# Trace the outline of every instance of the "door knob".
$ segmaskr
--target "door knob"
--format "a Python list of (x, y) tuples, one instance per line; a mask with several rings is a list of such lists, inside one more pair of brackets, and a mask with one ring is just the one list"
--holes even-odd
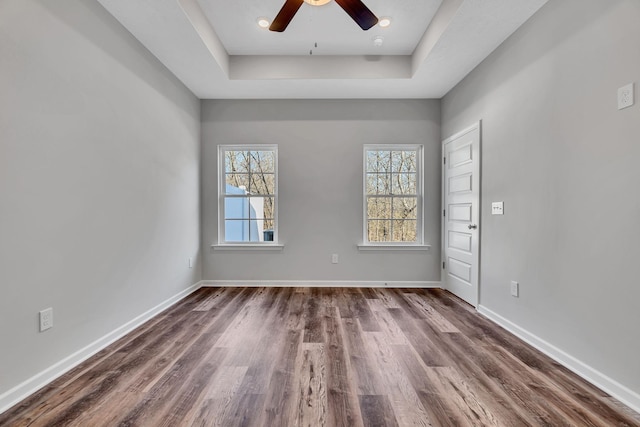
[(472, 230), (477, 229), (477, 225), (475, 224), (470, 224), (469, 226), (468, 224), (468, 229)]

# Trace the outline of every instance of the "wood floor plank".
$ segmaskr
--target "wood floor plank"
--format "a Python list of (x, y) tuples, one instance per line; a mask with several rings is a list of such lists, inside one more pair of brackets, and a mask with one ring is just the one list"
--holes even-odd
[(376, 293), (374, 289), (370, 288), (359, 288), (362, 293), (366, 299), (377, 299), (379, 298), (377, 293)]
[(456, 370), (449, 367), (429, 367), (422, 363), (420, 358), (414, 350), (405, 346), (393, 346), (393, 350), (419, 397), (434, 426), (446, 426), (450, 425), (465, 426), (481, 425), (486, 426), (499, 426), (497, 419), (486, 406), (481, 404), (481, 400), (470, 386), (466, 384), (455, 375)]
[(191, 413), (185, 417), (185, 424), (196, 426), (201, 426), (224, 427), (223, 420), (229, 417), (231, 409), (231, 403), (236, 397), (239, 388), (247, 371), (247, 367), (236, 367), (222, 366), (217, 377), (212, 380), (199, 405), (192, 408)]
[(306, 298), (305, 294), (301, 292), (294, 292), (291, 298), (288, 311), (288, 315), (285, 326), (288, 329), (297, 330), (304, 329), (304, 306)]
[(358, 319), (364, 331), (379, 331), (380, 327), (377, 320), (372, 311), (365, 297), (360, 289), (353, 289), (348, 292), (344, 289), (341, 289), (335, 292), (338, 296), (337, 301), (338, 310), (341, 318), (354, 318)]
[(328, 410), (327, 389), (327, 373), (325, 344), (304, 343), (301, 347), (301, 359), (296, 376), (298, 378), (297, 385), (294, 391), (295, 404), (291, 413), (290, 418), (291, 422), (284, 425), (303, 426), (314, 426), (323, 427), (327, 425)]
[[(389, 344), (400, 345), (407, 345), (409, 342), (403, 330), (397, 323), (391, 314), (390, 309), (388, 309), (378, 300), (372, 300), (370, 303), (373, 312), (379, 326), (378, 330), (386, 336)], [(366, 331), (364, 327), (362, 331)]]
[(420, 297), (413, 293), (407, 293), (404, 297), (415, 305), (418, 309), (424, 313), (426, 319), (432, 323), (440, 331), (446, 333), (460, 333), (457, 327), (456, 327), (430, 305), (425, 299)]
[(298, 330), (288, 330), (283, 344), (280, 348), (266, 393), (266, 397), (261, 424), (269, 426), (274, 425), (287, 425), (293, 411), (293, 401), (292, 397), (296, 394), (295, 380), (294, 376), (301, 343), (302, 333)]
[[(180, 406), (185, 400), (189, 400), (185, 405), (193, 401), (193, 395), (180, 394), (183, 385), (182, 380), (189, 378), (190, 371), (196, 369), (211, 350), (209, 363), (213, 364), (210, 369), (217, 368), (228, 350), (221, 348), (211, 348), (213, 332), (202, 336), (189, 352), (185, 353), (178, 363), (174, 363), (171, 370), (164, 375), (135, 407), (120, 420), (119, 425), (123, 427), (140, 425), (144, 423), (152, 423), (158, 425), (160, 416), (168, 406), (172, 410), (184, 411), (185, 408)], [(197, 394), (205, 387), (199, 382), (193, 385)], [(191, 384), (187, 384), (187, 391), (190, 391)]]
[(405, 336), (418, 354), (426, 366), (433, 367), (450, 366), (452, 362), (451, 355), (444, 351), (444, 349), (436, 344), (438, 338), (432, 336), (435, 334), (429, 334), (430, 328), (421, 327), (418, 321), (400, 309), (389, 309), (390, 314), (402, 329)]
[(379, 301), (387, 308), (400, 308), (393, 295), (389, 292), (390, 289), (375, 288), (371, 290), (376, 296)]
[(303, 306), (304, 330), (303, 338), (305, 343), (324, 343), (323, 319), (322, 314), (321, 298), (319, 289), (313, 289), (310, 297), (307, 298)]
[(348, 367), (348, 362), (340, 320), (338, 316), (336, 306), (326, 309), (325, 321), (327, 368), (328, 423), (331, 426), (358, 427), (363, 425), (358, 401)]
[(232, 294), (228, 292), (225, 292), (224, 288), (219, 288), (211, 290), (213, 291), (207, 295), (207, 298), (202, 301), (196, 306), (193, 309), (193, 311), (209, 311), (216, 306), (224, 305), (226, 300), (232, 296)]
[(640, 426), (640, 416), (603, 392), (480, 315), (473, 308), (446, 291), (436, 289), (258, 288), (203, 288), (181, 301), (1, 415), (0, 426), (22, 427), (59, 426), (287, 426), (554, 426)]
[(365, 427), (398, 427), (398, 423), (388, 398), (386, 395), (361, 395), (359, 398), (363, 421)]
[(387, 394), (396, 417), (399, 424), (409, 426), (431, 426), (433, 425), (418, 396), (411, 383), (394, 354), (391, 348), (386, 341), (386, 337), (383, 333), (375, 332), (368, 332), (363, 334), (365, 342), (381, 373), (385, 385), (388, 391)]
[(363, 332), (358, 320), (351, 318), (342, 319), (346, 351), (348, 352), (353, 382), (357, 390), (358, 395), (381, 395), (386, 392), (386, 388), (382, 385), (382, 381), (378, 370), (365, 345), (363, 338)]

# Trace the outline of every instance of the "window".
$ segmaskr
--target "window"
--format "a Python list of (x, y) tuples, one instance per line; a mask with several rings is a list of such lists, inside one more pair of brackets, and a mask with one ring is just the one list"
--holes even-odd
[(423, 245), (422, 218), (422, 145), (393, 145), (389, 146), (375, 145), (367, 145), (364, 149), (364, 244)]
[(277, 242), (277, 145), (256, 145), (242, 146), (219, 146), (219, 179), (220, 185), (219, 196), (219, 244), (268, 244)]

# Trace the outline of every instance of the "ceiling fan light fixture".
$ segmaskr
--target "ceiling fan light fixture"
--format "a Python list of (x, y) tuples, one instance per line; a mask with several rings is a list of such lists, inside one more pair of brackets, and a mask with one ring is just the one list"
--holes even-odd
[(326, 4), (330, 2), (332, 0), (304, 0), (304, 2), (314, 6), (321, 6)]
[(263, 17), (261, 17), (257, 19), (257, 23), (259, 27), (267, 29), (270, 25), (270, 23), (268, 19)]
[[(378, 19), (368, 7), (360, 0), (335, 0), (336, 3), (365, 31), (370, 29), (378, 23)], [(287, 27), (300, 8), (305, 2), (310, 5), (317, 6), (328, 4), (331, 0), (285, 0), (285, 2), (270, 26), (269, 30), (276, 32), (281, 32), (285, 31)]]
[(378, 25), (383, 28), (389, 27), (391, 23), (391, 19), (388, 17), (383, 17), (379, 19)]

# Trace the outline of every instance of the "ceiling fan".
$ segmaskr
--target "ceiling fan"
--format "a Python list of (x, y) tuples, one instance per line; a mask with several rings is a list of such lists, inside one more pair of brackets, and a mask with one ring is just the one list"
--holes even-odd
[[(363, 30), (367, 30), (377, 24), (378, 19), (364, 3), (360, 0), (335, 0), (336, 3), (345, 10), (345, 11)], [(304, 2), (316, 6), (320, 6), (328, 3), (332, 0), (287, 0), (269, 27), (269, 31), (282, 32), (286, 29), (290, 22)]]

